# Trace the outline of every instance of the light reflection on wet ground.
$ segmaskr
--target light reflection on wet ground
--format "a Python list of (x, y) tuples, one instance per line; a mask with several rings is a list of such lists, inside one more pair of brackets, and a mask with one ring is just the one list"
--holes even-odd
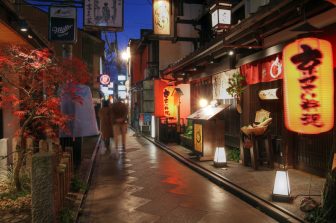
[(126, 151), (107, 151), (102, 143), (100, 150), (100, 154), (97, 159), (91, 187), (84, 208), (84, 212), (79, 222), (114, 222), (171, 222), (175, 223), (182, 222), (227, 222), (231, 223), (240, 222), (259, 223), (275, 221), (224, 190), (182, 164), (160, 149), (140, 138), (132, 137), (129, 132)]

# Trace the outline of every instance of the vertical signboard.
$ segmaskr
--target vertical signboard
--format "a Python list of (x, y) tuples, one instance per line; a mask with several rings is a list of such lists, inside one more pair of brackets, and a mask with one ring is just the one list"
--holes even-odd
[(164, 116), (169, 117), (176, 117), (176, 103), (174, 92), (174, 87), (170, 86), (168, 86), (163, 89), (163, 99), (164, 105), (163, 103), (164, 109)]
[(283, 51), (284, 69), (284, 98), (285, 120), (285, 124), (288, 129), (292, 131), (304, 134), (317, 134), (332, 130), (334, 123), (334, 84), (333, 61), (332, 48), (330, 43), (325, 40), (314, 38), (302, 38), (286, 46)]
[(70, 7), (50, 7), (49, 10), (49, 40), (52, 41), (72, 42), (76, 42), (76, 30), (77, 32), (76, 22), (77, 18), (76, 13), (76, 8)]
[(194, 124), (194, 147), (195, 151), (202, 153), (203, 151), (203, 142), (202, 129), (202, 125), (200, 124)]
[(169, 0), (153, 0), (153, 20), (154, 30), (154, 34), (159, 35), (170, 35), (171, 33), (171, 4)]
[(88, 30), (105, 30), (114, 31), (118, 32), (123, 31), (123, 0), (84, 0), (84, 28)]

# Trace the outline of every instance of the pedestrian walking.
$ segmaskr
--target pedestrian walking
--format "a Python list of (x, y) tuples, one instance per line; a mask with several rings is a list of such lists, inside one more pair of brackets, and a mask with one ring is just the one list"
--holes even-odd
[(127, 122), (127, 117), (128, 109), (126, 104), (124, 103), (119, 99), (117, 99), (112, 105), (111, 110), (111, 114), (113, 118), (113, 136), (114, 140), (115, 148), (118, 149), (119, 139), (118, 140), (119, 135), (121, 135), (122, 141), (122, 148), (125, 149), (126, 145)]
[(112, 121), (111, 112), (109, 106), (109, 101), (105, 100), (104, 100), (102, 104), (103, 104), (102, 108), (99, 111), (100, 127), (102, 138), (105, 144), (106, 148), (109, 148), (110, 137), (114, 136), (113, 135), (112, 124), (113, 124)]

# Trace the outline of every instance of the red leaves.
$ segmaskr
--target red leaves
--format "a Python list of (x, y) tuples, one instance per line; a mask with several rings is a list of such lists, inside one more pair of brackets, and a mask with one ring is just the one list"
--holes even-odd
[(0, 97), (0, 107), (9, 106), (11, 107), (14, 115), (23, 123), (27, 120), (29, 120), (25, 134), (39, 138), (48, 137), (57, 137), (60, 128), (65, 131), (67, 123), (72, 118), (60, 112), (60, 103), (59, 86), (68, 86), (66, 90), (74, 101), (81, 103), (81, 97), (76, 94), (76, 84), (83, 84), (87, 82), (89, 78), (87, 67), (80, 59), (75, 58), (70, 60), (66, 59), (57, 60), (51, 57), (51, 53), (48, 49), (38, 50), (33, 50), (21, 49), (17, 47), (12, 47), (8, 49), (0, 51), (0, 76), (4, 84), (2, 90)]
[(18, 111), (14, 111), (13, 114), (18, 117), (19, 117), (20, 120), (24, 118), (27, 112), (28, 111), (22, 111), (16, 110)]

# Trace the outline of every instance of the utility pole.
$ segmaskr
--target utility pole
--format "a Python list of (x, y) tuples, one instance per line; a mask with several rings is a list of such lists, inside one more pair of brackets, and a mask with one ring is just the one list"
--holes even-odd
[[(73, 160), (75, 167), (75, 168), (79, 166), (81, 161), (81, 157), (82, 141), (82, 137), (75, 137), (71, 136), (73, 137), (65, 137), (63, 142), (63, 146), (72, 146), (73, 150)], [(73, 55), (73, 43), (63, 43), (62, 46), (62, 57), (66, 59), (72, 59)], [(72, 6), (74, 4), (68, 3), (70, 2), (65, 2), (65, 4)], [(76, 109), (76, 106), (74, 101), (72, 106)], [(75, 120), (72, 121), (75, 122)]]

